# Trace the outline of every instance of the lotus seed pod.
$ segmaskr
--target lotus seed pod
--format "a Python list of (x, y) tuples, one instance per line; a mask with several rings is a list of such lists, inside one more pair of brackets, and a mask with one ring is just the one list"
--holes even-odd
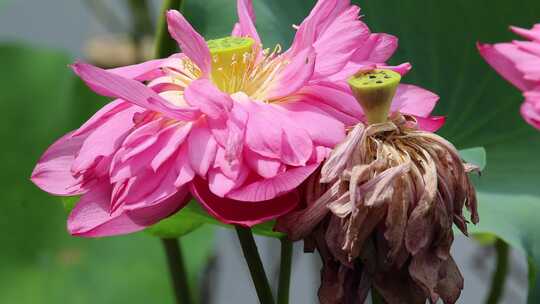
[(348, 82), (353, 92), (353, 94), (363, 108), (367, 118), (368, 124), (386, 123), (390, 110), (391, 103), (401, 79), (401, 75), (391, 70), (377, 69), (366, 72), (361, 72), (348, 79)]
[(230, 81), (231, 75), (240, 73), (245, 70), (253, 54), (253, 50), (255, 43), (254, 39), (241, 37), (227, 37), (223, 38), (206, 41), (212, 56), (212, 80), (219, 86), (225, 82)]

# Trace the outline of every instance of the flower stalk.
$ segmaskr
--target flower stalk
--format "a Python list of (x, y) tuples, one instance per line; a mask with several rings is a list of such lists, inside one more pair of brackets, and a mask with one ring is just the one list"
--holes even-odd
[(260, 304), (271, 304), (275, 303), (268, 279), (265, 272), (253, 235), (250, 229), (236, 226), (236, 230), (242, 249), (243, 253), (251, 275), (253, 283), (256, 289)]
[[(181, 304), (192, 304), (192, 299), (191, 294), (187, 281), (188, 283), (187, 273), (183, 257), (182, 249), (178, 239), (161, 239), (166, 252), (171, 281), (175, 296), (176, 303)], [(179, 9), (182, 5), (182, 0), (165, 0), (162, 5), (162, 9), (157, 26), (155, 46), (155, 54), (156, 58), (167, 57), (176, 51), (176, 42), (168, 36), (168, 32), (166, 16), (166, 12), (171, 9)]]
[(166, 12), (170, 10), (174, 9), (182, 11), (183, 5), (183, 0), (164, 0), (162, 6), (157, 24), (156, 38), (155, 47), (155, 58), (162, 58), (167, 57), (176, 52), (177, 48), (176, 42), (169, 36), (167, 23)]
[(291, 273), (292, 259), (293, 247), (293, 243), (284, 237), (281, 241), (281, 253), (280, 270), (279, 279), (278, 294), (277, 298), (278, 300), (278, 304), (289, 304), (289, 296)]
[(171, 281), (175, 296), (176, 304), (189, 304), (193, 303), (190, 289), (188, 283), (187, 273), (180, 243), (177, 239), (161, 239), (167, 256), (168, 267), (170, 272)]
[(496, 252), (496, 268), (493, 274), (491, 285), (490, 292), (486, 301), (486, 304), (495, 304), (499, 303), (504, 293), (504, 288), (507, 276), (508, 271), (509, 257), (509, 246), (505, 242), (498, 238), (494, 245)]

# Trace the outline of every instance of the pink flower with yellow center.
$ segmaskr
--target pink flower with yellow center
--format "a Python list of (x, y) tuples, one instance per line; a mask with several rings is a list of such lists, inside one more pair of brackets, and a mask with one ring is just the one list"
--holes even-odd
[(526, 121), (535, 128), (540, 129), (540, 24), (536, 24), (531, 30), (515, 27), (511, 27), (511, 31), (530, 41), (515, 41), (504, 43), (498, 43), (493, 45), (487, 44), (478, 44), (478, 48), (480, 53), (489, 64), (500, 74), (507, 80), (524, 93), (525, 100), (521, 107), (521, 114)]
[[(66, 196), (83, 195), (68, 219), (68, 230), (75, 235), (90, 237), (114, 235), (138, 231), (178, 211), (194, 196), (212, 216), (225, 223), (249, 226), (279, 217), (295, 208), (298, 203), (297, 187), (314, 172), (335, 145), (344, 139), (346, 126), (355, 125), (364, 115), (346, 83), (347, 78), (360, 69), (383, 65), (397, 47), (397, 39), (387, 34), (372, 34), (364, 23), (359, 20), (359, 8), (346, 0), (320, 0), (311, 13), (298, 28), (292, 47), (281, 54), (279, 45), (271, 51), (264, 49), (254, 25), (255, 18), (251, 0), (238, 0), (238, 21), (230, 37), (207, 41), (197, 33), (178, 11), (167, 12), (170, 33), (183, 51), (168, 58), (111, 70), (105, 70), (80, 62), (74, 64), (73, 69), (96, 93), (116, 99), (98, 112), (80, 128), (64, 136), (50, 147), (39, 161), (32, 175), (33, 182), (48, 193)], [(391, 109), (415, 116), (421, 126), (433, 130), (441, 126), (443, 120), (429, 116), (438, 99), (436, 95), (415, 86), (401, 85)], [(406, 64), (393, 69), (403, 73), (411, 67)]]

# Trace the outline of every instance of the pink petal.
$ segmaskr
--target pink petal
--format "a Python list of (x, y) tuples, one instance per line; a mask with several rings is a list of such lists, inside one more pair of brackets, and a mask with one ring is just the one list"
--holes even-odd
[(536, 128), (540, 130), (540, 87), (535, 91), (525, 93), (526, 100), (521, 107), (521, 113), (525, 120), (531, 125)]
[(320, 35), (314, 44), (317, 54), (315, 71), (318, 78), (333, 74), (340, 71), (351, 59), (351, 57), (359, 47), (362, 48), (362, 42), (368, 39), (370, 32), (367, 26), (359, 20), (359, 13), (360, 9), (356, 6), (350, 6), (347, 10), (340, 14)]
[(209, 213), (223, 223), (250, 227), (263, 222), (276, 218), (293, 210), (297, 205), (299, 200), (298, 195), (295, 191), (289, 193), (271, 200), (254, 202), (241, 202), (230, 199), (217, 197), (211, 193), (208, 189), (207, 183), (198, 177), (191, 185), (191, 191), (194, 196)]
[(414, 85), (400, 84), (398, 87), (396, 94), (392, 102), (391, 111), (398, 111), (402, 113), (425, 117), (429, 116), (435, 107), (440, 97), (429, 91)]
[(244, 149), (244, 159), (247, 165), (254, 171), (259, 175), (264, 178), (271, 178), (275, 177), (278, 173), (283, 172), (285, 168), (281, 161), (262, 156), (248, 148)]
[(268, 99), (277, 99), (289, 96), (296, 92), (308, 83), (307, 82), (311, 79), (314, 72), (316, 62), (315, 61), (315, 50), (312, 46), (303, 50), (294, 56), (291, 61), (281, 73), (277, 86), (268, 93)]
[(333, 147), (343, 140), (345, 136), (345, 125), (335, 118), (330, 116), (315, 105), (310, 104), (310, 97), (307, 96), (297, 101), (291, 101), (280, 104), (279, 105), (287, 110), (287, 116), (291, 119), (298, 123), (298, 126), (306, 130), (313, 141), (317, 145), (322, 145), (328, 147)]
[(31, 178), (32, 182), (37, 185), (41, 189), (54, 195), (69, 196), (83, 194), (87, 190), (82, 188), (79, 185), (82, 181), (81, 177), (77, 178), (72, 176), (71, 167), (74, 160), (84, 141), (84, 137), (72, 137), (72, 133), (68, 133), (51, 145), (43, 155), (38, 162), (32, 173)]
[(82, 172), (92, 168), (103, 157), (111, 157), (121, 145), (124, 138), (128, 135), (128, 131), (133, 127), (133, 115), (138, 112), (135, 107), (129, 107), (105, 119), (100, 121), (100, 125), (96, 125), (95, 129), (87, 136), (72, 164), (72, 172)]
[(534, 83), (525, 79), (523, 72), (517, 69), (516, 64), (518, 62), (525, 61), (531, 56), (519, 50), (517, 46), (509, 43), (504, 43), (493, 45), (485, 44), (476, 44), (480, 53), (489, 64), (508, 81), (523, 91), (524, 90), (532, 89), (534, 87)]
[(92, 131), (108, 120), (113, 116), (125, 110), (130, 107), (134, 107), (138, 112), (142, 111), (145, 109), (132, 105), (131, 103), (121, 100), (116, 100), (109, 103), (102, 108), (97, 112), (87, 121), (73, 133), (73, 136), (80, 136), (85, 135)]
[(209, 171), (208, 176), (208, 182), (210, 191), (214, 194), (220, 197), (224, 197), (231, 191), (243, 184), (247, 177), (249, 172), (246, 167), (240, 166), (236, 175), (236, 177), (231, 177), (224, 173), (220, 168), (216, 168)]
[(233, 101), (229, 95), (222, 92), (208, 79), (201, 79), (194, 81), (189, 85), (185, 91), (184, 96), (185, 99), (188, 104), (199, 109), (211, 119), (218, 119), (225, 118), (233, 106)]
[(527, 39), (532, 40), (540, 41), (540, 24), (535, 24), (531, 30), (525, 29), (519, 27), (511, 26), (510, 29), (515, 33)]
[(305, 130), (298, 128), (297, 123), (285, 115), (285, 111), (277, 106), (270, 104), (265, 104), (254, 101), (241, 104), (249, 114), (246, 133), (246, 145), (253, 151), (261, 155), (269, 158), (280, 159), (286, 164), (296, 166), (303, 166), (309, 159), (312, 153), (313, 145), (312, 141), (308, 134)]
[(171, 10), (167, 12), (168, 29), (171, 35), (178, 43), (183, 52), (197, 65), (202, 72), (202, 77), (208, 77), (211, 71), (211, 57), (209, 48), (204, 38), (199, 34), (195, 30), (184, 17), (181, 13), (175, 10)]
[(239, 177), (242, 172), (247, 170), (247, 168), (244, 168), (243, 163), (242, 154), (236, 155), (235, 154), (234, 158), (230, 158), (225, 149), (219, 146), (216, 155), (215, 162), (213, 167), (220, 170), (226, 177), (234, 181), (236, 181)]
[(522, 50), (530, 53), (536, 56), (540, 56), (540, 43), (536, 41), (513, 41), (512, 43), (517, 46)]
[(372, 33), (369, 37), (357, 50), (354, 54), (351, 59), (352, 61), (360, 63), (364, 62), (377, 63), (384, 63), (393, 55), (396, 50), (398, 46), (398, 41), (397, 37), (383, 33)]
[(217, 153), (217, 143), (208, 128), (206, 123), (202, 122), (193, 127), (188, 139), (188, 152), (191, 168), (202, 177), (206, 176), (209, 169), (213, 164)]
[(71, 66), (76, 74), (80, 76), (87, 84), (90, 87), (97, 93), (105, 96), (123, 99), (146, 109), (161, 113), (171, 118), (183, 120), (192, 120), (198, 117), (198, 113), (192, 109), (181, 108), (173, 105), (143, 84), (137, 81), (125, 78), (91, 65), (83, 63), (76, 63)]
[(233, 36), (245, 37), (249, 37), (253, 39), (260, 44), (261, 40), (255, 27), (255, 14), (251, 0), (237, 0), (237, 10), (239, 21), (235, 26), (233, 32)]
[(181, 191), (169, 199), (162, 202), (155, 206), (129, 211), (125, 211), (120, 209), (113, 213), (109, 213), (109, 201), (111, 193), (111, 188), (108, 183), (103, 182), (84, 195), (72, 211), (68, 219), (68, 230), (72, 235), (84, 237), (100, 237), (126, 234), (139, 231), (165, 218), (178, 210), (186, 203), (187, 191)]
[(415, 116), (416, 121), (417, 119), (418, 127), (419, 129), (430, 132), (435, 132), (439, 130), (445, 123), (446, 122), (446, 118), (441, 116), (437, 116), (425, 117)]
[(110, 72), (117, 75), (121, 76), (125, 78), (132, 79), (140, 81), (146, 81), (154, 78), (162, 74), (160, 68), (165, 66), (171, 60), (167, 59), (157, 59), (144, 62), (139, 64), (116, 68), (107, 70)]
[(118, 203), (125, 205), (123, 207), (124, 210), (134, 210), (155, 206), (172, 197), (180, 190), (188, 188), (180, 188), (175, 185), (175, 182), (178, 176), (178, 171), (175, 169), (177, 158), (171, 158), (159, 169), (155, 172), (151, 170), (147, 170), (142, 174), (140, 174), (131, 179), (134, 181), (128, 190), (123, 200)]
[(177, 188), (179, 188), (191, 181), (195, 177), (195, 173), (190, 164), (187, 145), (183, 144), (181, 147), (178, 154), (176, 164), (177, 178), (174, 183)]
[(155, 171), (168, 159), (173, 156), (174, 152), (178, 151), (180, 145), (184, 143), (185, 140), (188, 136), (191, 130), (192, 124), (190, 123), (182, 126), (176, 127), (173, 133), (170, 137), (166, 137), (166, 141), (159, 151), (152, 160), (150, 164), (152, 169)]
[(324, 110), (347, 125), (355, 125), (364, 115), (362, 109), (359, 104), (353, 96), (348, 86), (343, 87), (333, 83), (327, 82), (320, 82), (316, 85), (312, 85), (304, 87), (299, 94), (309, 96), (309, 103), (315, 105), (317, 102), (326, 106)]
[(228, 194), (227, 197), (235, 200), (244, 201), (255, 202), (269, 200), (273, 199), (296, 188), (316, 170), (319, 164), (314, 164), (301, 167), (288, 169), (288, 170), (270, 179), (260, 179), (233, 191)]
[(306, 48), (313, 46), (317, 39), (319, 34), (324, 32), (325, 29), (342, 13), (350, 6), (350, 0), (319, 0), (306, 19), (301, 24), (298, 29), (291, 47), (291, 52), (293, 56), (297, 54)]

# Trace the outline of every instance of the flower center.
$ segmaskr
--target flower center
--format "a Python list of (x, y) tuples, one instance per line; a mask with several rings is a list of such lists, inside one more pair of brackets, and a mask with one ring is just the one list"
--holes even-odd
[(277, 81), (280, 72), (287, 63), (279, 54), (281, 49), (278, 45), (271, 54), (267, 49), (261, 55), (260, 48), (253, 39), (244, 37), (226, 37), (207, 41), (212, 57), (212, 68), (211, 77), (214, 84), (224, 92), (231, 94), (238, 92), (243, 92), (252, 98), (258, 100), (265, 101), (267, 94)]

